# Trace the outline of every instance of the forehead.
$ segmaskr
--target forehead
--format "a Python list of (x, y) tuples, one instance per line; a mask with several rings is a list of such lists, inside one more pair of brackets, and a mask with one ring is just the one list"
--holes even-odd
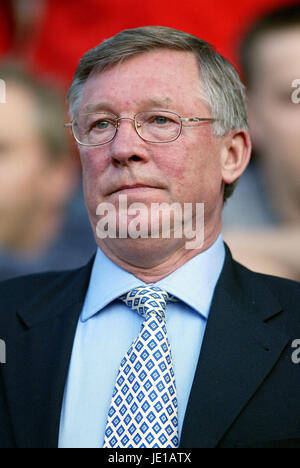
[(204, 95), (201, 82), (199, 64), (194, 54), (190, 52), (167, 50), (161, 49), (133, 56), (100, 72), (92, 73), (84, 86), (80, 106), (80, 111), (93, 111), (96, 105), (108, 102), (112, 105), (121, 105), (125, 108), (140, 107), (149, 105), (152, 107), (157, 105), (165, 108), (186, 107), (199, 102)]

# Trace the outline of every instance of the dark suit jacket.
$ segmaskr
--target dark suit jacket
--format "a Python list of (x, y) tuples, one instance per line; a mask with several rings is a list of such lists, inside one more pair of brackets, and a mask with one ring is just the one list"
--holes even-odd
[[(227, 248), (225, 264), (216, 288), (186, 413), (179, 447), (292, 447), (299, 446), (300, 434), (300, 364), (293, 363), (292, 354), (295, 350), (291, 345), (295, 339), (300, 339), (300, 283), (254, 273), (233, 261)], [(36, 275), (0, 283), (0, 338), (6, 342), (6, 364), (0, 364), (0, 447), (41, 448), (57, 448), (61, 407), (76, 327), (89, 282), (93, 259), (87, 266), (74, 271)]]

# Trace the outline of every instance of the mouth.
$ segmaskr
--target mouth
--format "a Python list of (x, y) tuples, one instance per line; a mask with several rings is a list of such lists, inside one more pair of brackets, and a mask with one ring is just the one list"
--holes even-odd
[(160, 189), (160, 187), (156, 186), (149, 185), (140, 183), (135, 183), (137, 184), (129, 184), (123, 185), (112, 191), (109, 195), (122, 192), (123, 193), (140, 192), (144, 192), (149, 190)]

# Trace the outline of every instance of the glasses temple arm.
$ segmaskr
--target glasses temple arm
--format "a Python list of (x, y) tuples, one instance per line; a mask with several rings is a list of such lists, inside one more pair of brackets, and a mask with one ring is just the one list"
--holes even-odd
[(179, 119), (183, 122), (193, 122), (210, 121), (215, 121), (218, 119), (212, 118), (201, 118), (196, 117), (192, 118), (181, 118)]

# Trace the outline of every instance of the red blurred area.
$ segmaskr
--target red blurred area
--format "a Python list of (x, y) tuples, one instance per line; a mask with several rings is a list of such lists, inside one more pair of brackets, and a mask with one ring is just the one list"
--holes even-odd
[(13, 20), (12, 11), (10, 4), (7, 0), (0, 0), (0, 55), (2, 55), (13, 48), (13, 44), (14, 24)]
[(0, 54), (9, 53), (18, 54), (38, 75), (46, 75), (54, 78), (65, 87), (69, 85), (78, 62), (83, 53), (100, 42), (123, 29), (146, 25), (162, 25), (177, 28), (196, 35), (213, 43), (221, 53), (238, 67), (237, 45), (241, 36), (251, 21), (273, 7), (292, 3), (286, 0), (227, 0), (187, 0), (183, 2), (171, 0), (144, 0), (140, 2), (136, 0), (30, 0), (32, 10), (35, 4), (43, 5), (32, 22), (24, 26), (16, 33), (16, 29), (20, 28), (20, 24), (13, 21), (12, 8), (14, 0), (0, 0)]

